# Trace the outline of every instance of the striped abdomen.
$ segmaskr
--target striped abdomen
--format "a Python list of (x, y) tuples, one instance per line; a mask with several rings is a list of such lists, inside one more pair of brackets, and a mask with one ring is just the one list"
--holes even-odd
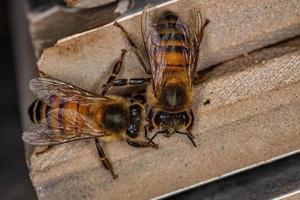
[(173, 12), (168, 11), (168, 12), (163, 13), (163, 15), (157, 20), (156, 29), (159, 36), (159, 41), (156, 45), (156, 49), (155, 51), (156, 55), (157, 63), (160, 63), (161, 56), (165, 56), (162, 58), (165, 62), (166, 66), (165, 70), (169, 72), (172, 71), (179, 71), (186, 70), (188, 65), (186, 55), (189, 55), (189, 51), (187, 39), (187, 31), (185, 25), (179, 21), (177, 16)]
[(77, 102), (70, 100), (66, 100), (57, 96), (51, 96), (47, 101), (35, 100), (29, 109), (29, 113), (31, 120), (35, 123), (42, 123), (47, 125), (50, 129), (55, 130), (66, 133), (90, 133), (94, 132), (111, 133), (124, 133), (128, 125), (129, 121), (129, 115), (127, 105), (125, 102), (117, 101), (117, 102), (112, 99), (112, 101), (106, 103), (102, 102), (88, 101), (89, 100)]
[(84, 115), (89, 116), (89, 110), (88, 106), (79, 105), (75, 102), (71, 101), (66, 101), (63, 99), (56, 96), (52, 96), (46, 102), (39, 100), (33, 102), (29, 109), (29, 113), (31, 120), (35, 123), (41, 122), (45, 124), (50, 128), (54, 130), (58, 130), (64, 132), (77, 132), (78, 130), (82, 130), (86, 128), (82, 117), (80, 116)]

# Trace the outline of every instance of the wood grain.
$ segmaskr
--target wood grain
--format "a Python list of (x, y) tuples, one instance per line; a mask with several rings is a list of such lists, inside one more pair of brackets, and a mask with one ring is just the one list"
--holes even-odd
[[(171, 1), (156, 8), (153, 15), (158, 15), (163, 10), (170, 9), (180, 14), (181, 18), (186, 19), (191, 16), (192, 11), (200, 10), (203, 16), (211, 21), (206, 30), (201, 49), (200, 58), (199, 69), (203, 69), (213, 65), (254, 50), (300, 34), (300, 5), (299, 0), (284, 1), (278, 0), (255, 0), (247, 1), (231, 0), (221, 1), (215, 0), (209, 1), (187, 0), (181, 0), (177, 1)], [(59, 41), (55, 46), (49, 48), (44, 51), (38, 63), (39, 70), (50, 74), (57, 78), (62, 79), (90, 90), (97, 90), (97, 86), (101, 85), (109, 73), (114, 61), (119, 58), (122, 48), (130, 50), (128, 42), (121, 33), (120, 30), (111, 24), (106, 25), (106, 26), (90, 30)], [(140, 30), (140, 18), (141, 12), (134, 15), (129, 15), (119, 21), (128, 31), (133, 39), (142, 50), (144, 49)], [(123, 77), (137, 77), (145, 75), (138, 61), (131, 50), (125, 60), (125, 68), (122, 73)]]
[[(123, 142), (107, 143), (105, 149), (110, 157), (119, 176), (118, 180), (113, 180), (110, 175), (99, 162), (95, 146), (92, 140), (81, 141), (52, 147), (48, 152), (31, 156), (31, 179), (40, 199), (146, 199), (153, 198), (197, 184), (201, 184), (243, 170), (266, 163), (283, 156), (299, 151), (300, 147), (300, 55), (300, 50), (298, 44), (299, 39), (290, 44), (267, 48), (222, 64), (206, 72), (194, 90), (194, 109), (196, 113), (196, 120), (192, 131), (196, 137), (197, 148), (193, 147), (188, 139), (180, 135), (175, 135), (169, 138), (158, 137), (157, 141), (160, 146), (159, 150), (147, 149), (134, 149)], [(203, 105), (209, 99), (210, 103)], [(61, 73), (67, 73), (63, 69)], [(85, 87), (90, 88), (88, 83)]]

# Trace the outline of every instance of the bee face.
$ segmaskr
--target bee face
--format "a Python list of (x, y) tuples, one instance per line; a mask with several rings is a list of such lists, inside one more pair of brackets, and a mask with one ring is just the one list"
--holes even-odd
[(143, 107), (139, 104), (134, 104), (130, 106), (130, 122), (127, 129), (126, 133), (130, 138), (134, 138), (138, 137), (139, 133), (143, 118)]
[[(170, 113), (162, 111), (158, 111), (154, 116), (154, 124), (158, 127), (171, 129), (175, 129), (173, 130), (179, 129), (183, 127), (188, 127), (188, 126), (191, 122), (191, 116), (186, 111), (177, 113)], [(169, 131), (167, 132), (171, 132), (173, 131)]]

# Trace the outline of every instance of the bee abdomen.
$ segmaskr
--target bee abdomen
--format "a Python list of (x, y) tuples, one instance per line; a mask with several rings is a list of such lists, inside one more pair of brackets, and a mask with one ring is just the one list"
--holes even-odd
[(48, 111), (50, 107), (44, 102), (40, 100), (36, 99), (31, 105), (28, 110), (28, 113), (32, 122), (37, 123), (48, 115), (46, 115), (47, 109)]
[(178, 16), (174, 13), (170, 11), (165, 11), (161, 17), (157, 20), (157, 23), (156, 28), (159, 34), (161, 40), (165, 41), (168, 40), (186, 41), (186, 36), (185, 31), (186, 33), (186, 29), (185, 25), (178, 21)]
[(50, 109), (46, 110), (46, 114), (47, 116), (46, 121), (48, 126), (61, 131), (64, 132), (76, 132), (77, 122), (78, 114), (79, 116), (78, 109), (79, 105), (75, 102), (71, 101), (66, 101), (65, 99), (57, 97), (58, 96), (51, 96), (53, 97), (49, 98), (48, 103), (50, 105)]
[(166, 70), (168, 71), (179, 70), (183, 70), (188, 64), (185, 55), (188, 55), (189, 51), (189, 48), (187, 44), (187, 30), (184, 24), (179, 21), (177, 15), (170, 11), (166, 11), (157, 21), (156, 29), (158, 33), (159, 37), (159, 41), (157, 44), (156, 42), (157, 48), (154, 50), (158, 60), (162, 56), (164, 56), (165, 63), (167, 66)]
[(165, 31), (161, 31), (161, 33), (159, 35), (161, 40), (164, 41), (174, 40), (177, 41), (185, 41), (186, 38), (184, 34), (177, 32)]
[(66, 132), (76, 131), (76, 129), (78, 105), (76, 102), (66, 101), (63, 99), (56, 96), (52, 96), (47, 100), (49, 101), (45, 102), (40, 100), (35, 100), (31, 105), (28, 111), (30, 118), (32, 122), (37, 123), (41, 121), (49, 127), (49, 128)]

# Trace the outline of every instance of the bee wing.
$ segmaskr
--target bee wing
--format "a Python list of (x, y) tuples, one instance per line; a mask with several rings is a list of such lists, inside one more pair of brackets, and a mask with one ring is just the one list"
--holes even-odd
[(54, 130), (48, 127), (46, 124), (42, 123), (37, 123), (39, 124), (34, 124), (24, 131), (22, 135), (22, 138), (24, 142), (32, 145), (52, 145), (70, 142), (73, 141), (104, 136), (105, 135), (109, 135), (102, 132), (95, 132), (97, 133), (89, 132), (91, 133), (83, 132), (65, 133), (61, 131), (57, 130)]
[(35, 78), (30, 81), (29, 86), (30, 88), (38, 98), (42, 100), (46, 100), (50, 98), (50, 97), (54, 95), (71, 101), (78, 101), (83, 100), (88, 98), (95, 99), (103, 101), (107, 101), (110, 99), (109, 98), (96, 94), (92, 93), (70, 84), (65, 82), (50, 78)]
[(101, 124), (96, 124), (96, 122), (90, 118), (90, 117), (80, 113), (75, 110), (67, 108), (59, 108), (55, 109), (50, 109), (52, 110), (47, 113), (46, 119), (43, 119), (40, 123), (48, 124), (47, 125), (50, 129), (54, 129), (75, 130), (79, 130), (77, 131), (73, 131), (76, 132), (84, 132), (82, 133), (91, 132), (97, 133), (99, 132), (98, 136), (104, 136), (106, 135)]
[(200, 44), (204, 34), (203, 30), (209, 21), (207, 20), (204, 21), (203, 19), (200, 11), (196, 11), (198, 12), (194, 12), (192, 16), (191, 15), (190, 20), (188, 28), (188, 32), (189, 38), (191, 38), (190, 44), (191, 48), (191, 59), (190, 61), (191, 65), (189, 68), (189, 76), (191, 81), (190, 84), (192, 84), (192, 81), (196, 72), (198, 63), (198, 59), (200, 51)]
[(157, 37), (157, 33), (154, 27), (156, 26), (154, 25), (156, 24), (152, 23), (153, 19), (149, 12), (149, 5), (147, 5), (144, 9), (142, 13), (141, 22), (141, 28), (144, 46), (145, 46), (149, 59), (152, 82), (154, 90), (156, 90), (157, 86), (157, 81), (155, 75), (157, 63), (156, 64), (155, 53), (155, 44), (154, 42)]

